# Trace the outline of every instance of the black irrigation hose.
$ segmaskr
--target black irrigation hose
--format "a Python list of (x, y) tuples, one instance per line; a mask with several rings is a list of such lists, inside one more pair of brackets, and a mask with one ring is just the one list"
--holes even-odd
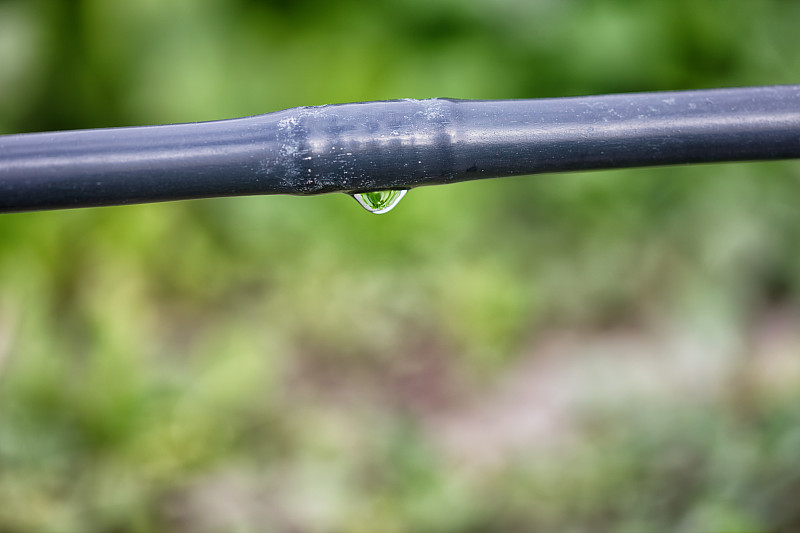
[(310, 194), (398, 189), (484, 178), (584, 169), (599, 169), (687, 163), (800, 158), (800, 85), (509, 101), (409, 100), (303, 107), (253, 117), (200, 123), (0, 136), (0, 212), (108, 205), (208, 197), (259, 194)]

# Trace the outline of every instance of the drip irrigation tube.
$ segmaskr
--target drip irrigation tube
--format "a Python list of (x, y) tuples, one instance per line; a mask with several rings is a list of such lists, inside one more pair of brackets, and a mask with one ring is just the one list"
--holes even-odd
[(125, 204), (208, 197), (261, 194), (311, 194), (387, 190), (486, 178), (550, 172), (708, 162), (800, 158), (800, 85), (524, 100), (480, 101), (442, 99), (381, 101), (297, 108), (245, 118), (198, 123), (25, 134), (0, 136), (0, 212)]

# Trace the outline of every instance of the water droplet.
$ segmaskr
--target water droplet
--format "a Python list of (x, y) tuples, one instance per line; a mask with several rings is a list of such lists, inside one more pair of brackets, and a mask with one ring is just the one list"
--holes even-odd
[(368, 211), (374, 214), (380, 214), (387, 213), (395, 207), (408, 191), (404, 189), (402, 190), (393, 190), (375, 191), (353, 194), (353, 196), (359, 203), (363, 207)]

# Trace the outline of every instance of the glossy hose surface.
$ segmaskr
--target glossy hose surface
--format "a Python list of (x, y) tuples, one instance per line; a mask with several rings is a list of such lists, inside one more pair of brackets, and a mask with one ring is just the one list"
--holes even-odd
[(800, 158), (800, 86), (763, 87), (528, 100), (482, 101), (438, 99), (373, 102), (297, 108), (253, 117), (200, 123), (0, 136), (0, 212), (123, 204), (207, 197), (258, 194), (312, 194), (406, 188), (484, 178), (585, 169), (597, 169), (707, 162)]

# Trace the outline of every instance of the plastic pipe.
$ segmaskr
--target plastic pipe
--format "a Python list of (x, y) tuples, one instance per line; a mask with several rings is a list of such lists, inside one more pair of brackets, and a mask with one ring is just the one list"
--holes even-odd
[(265, 194), (311, 194), (399, 189), (476, 179), (550, 172), (708, 162), (800, 158), (800, 85), (525, 100), (483, 101), (441, 99), (384, 101), (296, 108), (247, 118), (185, 124), (72, 131), (0, 136), (0, 212), (124, 204), (222, 196)]

